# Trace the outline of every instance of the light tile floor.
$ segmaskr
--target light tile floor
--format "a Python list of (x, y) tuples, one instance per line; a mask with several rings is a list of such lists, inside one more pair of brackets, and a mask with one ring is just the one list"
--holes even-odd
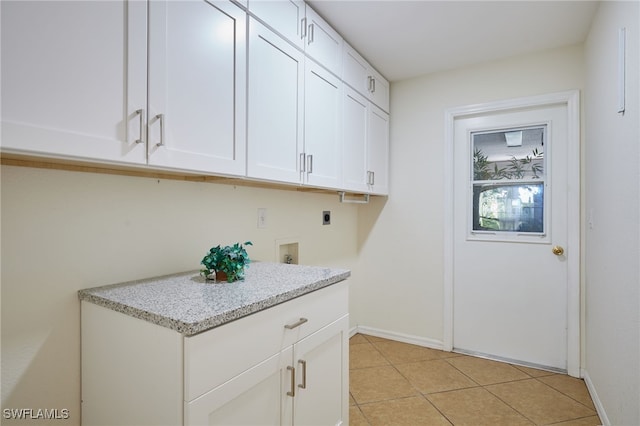
[(583, 381), (565, 375), (422, 347), (360, 334), (356, 334), (350, 340), (350, 425), (388, 426), (449, 425), (509, 425), (561, 425), (592, 426), (601, 424), (590, 396)]

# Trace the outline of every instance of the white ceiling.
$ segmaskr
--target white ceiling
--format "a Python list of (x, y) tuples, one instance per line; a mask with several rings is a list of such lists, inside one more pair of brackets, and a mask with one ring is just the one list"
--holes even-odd
[(598, 5), (598, 1), (483, 1), (377, 0), (308, 0), (309, 4), (326, 20), (387, 79), (395, 81), (435, 72), (542, 50), (580, 43), (585, 40)]

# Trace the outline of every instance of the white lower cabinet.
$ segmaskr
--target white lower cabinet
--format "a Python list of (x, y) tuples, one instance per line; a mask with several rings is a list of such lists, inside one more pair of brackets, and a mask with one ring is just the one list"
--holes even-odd
[(343, 281), (188, 338), (169, 329), (84, 301), (82, 307), (82, 424), (87, 425), (306, 425), (348, 425), (348, 330), (349, 326), (347, 281)]
[(271, 357), (197, 399), (186, 404), (185, 413), (185, 424), (190, 425), (291, 425), (293, 412), (293, 398), (286, 396), (287, 374), (290, 374), (287, 369), (292, 363), (292, 347)]
[(346, 424), (347, 415), (344, 410), (348, 386), (348, 366), (346, 332), (348, 328), (348, 314), (338, 320), (267, 359), (200, 397), (186, 404), (185, 411), (185, 425), (335, 425)]

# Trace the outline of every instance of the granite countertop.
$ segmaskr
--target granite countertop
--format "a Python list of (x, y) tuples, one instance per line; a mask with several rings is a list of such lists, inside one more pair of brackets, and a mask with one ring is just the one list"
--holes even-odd
[(350, 270), (312, 266), (292, 265), (279, 263), (253, 262), (245, 271), (245, 280), (232, 283), (209, 283), (195, 271), (81, 290), (79, 292), (80, 299), (174, 330), (186, 336), (190, 336), (224, 324), (343, 280), (350, 276)]

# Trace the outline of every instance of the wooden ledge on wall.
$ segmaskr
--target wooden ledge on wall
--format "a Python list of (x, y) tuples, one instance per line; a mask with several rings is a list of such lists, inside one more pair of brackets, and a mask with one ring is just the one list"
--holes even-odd
[(246, 178), (205, 175), (194, 173), (153, 169), (146, 166), (107, 164), (103, 163), (94, 163), (86, 161), (65, 159), (61, 158), (39, 157), (17, 154), (0, 153), (0, 164), (4, 166), (13, 166), (88, 173), (93, 173), (137, 177), (211, 183), (259, 188), (283, 190), (324, 194), (335, 194), (340, 192), (336, 190), (308, 187), (300, 185), (254, 180)]

